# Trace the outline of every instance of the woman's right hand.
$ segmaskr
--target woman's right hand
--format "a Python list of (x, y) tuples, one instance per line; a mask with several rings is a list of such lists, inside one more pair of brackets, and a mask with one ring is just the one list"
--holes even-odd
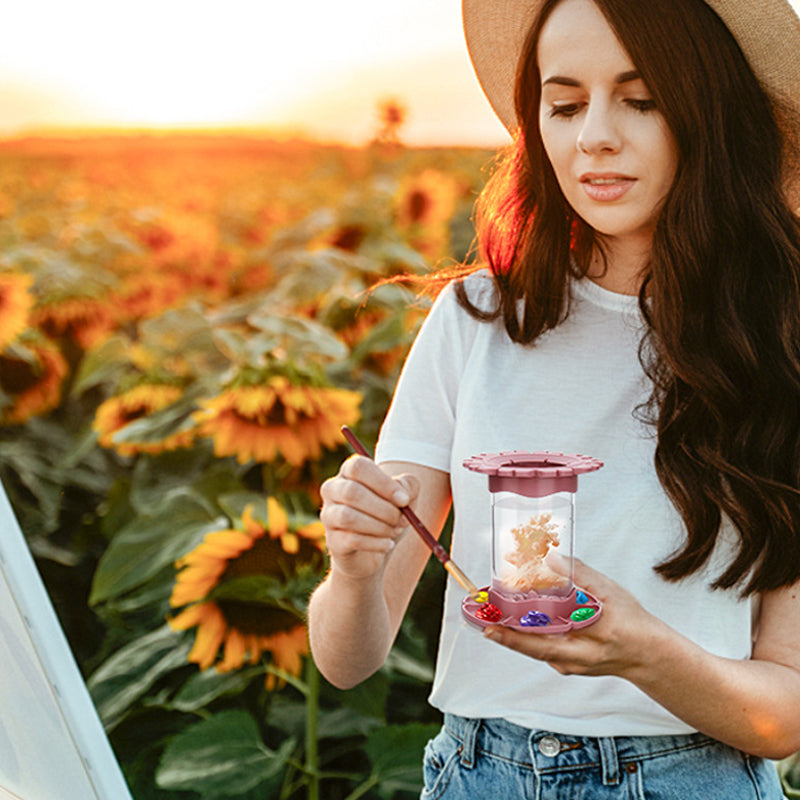
[(326, 481), (321, 488), (323, 504), (320, 516), (326, 531), (326, 542), (333, 569), (346, 576), (357, 579), (368, 578), (382, 571), (398, 539), (405, 534), (409, 525), (399, 508), (409, 505), (418, 494), (419, 486), (416, 476), (405, 474), (392, 478), (371, 459), (354, 454), (344, 462), (336, 476)]

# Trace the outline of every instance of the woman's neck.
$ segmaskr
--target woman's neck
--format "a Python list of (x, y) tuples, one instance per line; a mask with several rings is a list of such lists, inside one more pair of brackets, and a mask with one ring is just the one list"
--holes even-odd
[(595, 249), (587, 275), (593, 282), (607, 290), (619, 294), (638, 295), (651, 254), (651, 240), (622, 241), (605, 239), (603, 243), (603, 250)]

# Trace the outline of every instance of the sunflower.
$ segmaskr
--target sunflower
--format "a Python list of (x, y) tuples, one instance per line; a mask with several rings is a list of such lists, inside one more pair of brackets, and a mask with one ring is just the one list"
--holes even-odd
[(55, 408), (60, 401), (62, 383), (68, 372), (68, 366), (60, 351), (53, 345), (45, 341), (27, 342), (23, 349), (0, 352), (0, 389), (10, 399), (10, 404), (0, 412), (0, 423), (21, 424), (33, 416), (42, 414)]
[(171, 273), (149, 273), (139, 270), (124, 279), (120, 288), (114, 295), (113, 302), (119, 321), (137, 320), (154, 316), (178, 305), (185, 295), (184, 284), (180, 277)]
[(407, 180), (401, 185), (397, 199), (397, 220), (400, 227), (405, 229), (414, 226), (431, 226), (447, 222), (453, 215), (459, 191), (458, 182), (451, 176), (436, 169), (426, 169), (416, 176)]
[(394, 98), (387, 98), (379, 103), (377, 111), (379, 128), (376, 133), (375, 139), (376, 143), (396, 148), (400, 143), (399, 132), (407, 117), (407, 109)]
[(115, 448), (120, 455), (127, 456), (143, 453), (156, 453), (190, 446), (194, 438), (194, 430), (182, 430), (158, 440), (115, 442), (115, 434), (134, 421), (167, 407), (182, 397), (182, 390), (175, 385), (141, 384), (121, 394), (110, 398), (100, 404), (95, 413), (93, 428), (99, 435), (98, 441), (101, 446), (108, 448)]
[[(206, 535), (202, 543), (175, 563), (179, 573), (169, 603), (174, 608), (187, 606), (168, 622), (175, 631), (197, 628), (194, 644), (187, 659), (204, 670), (212, 666), (222, 673), (241, 667), (247, 661), (255, 665), (266, 651), (271, 653), (273, 666), (294, 676), (300, 673), (303, 658), (308, 652), (306, 628), (300, 614), (252, 600), (237, 599), (220, 595), (220, 589), (234, 580), (263, 576), (283, 581), (299, 567), (322, 568), (324, 528), (319, 521), (293, 529), (286, 512), (273, 497), (267, 499), (268, 522), (266, 526), (252, 516), (252, 506), (247, 507), (241, 517), (241, 527), (211, 532)], [(274, 674), (267, 677), (267, 688), (271, 689), (278, 685)]]
[(426, 256), (433, 258), (443, 255), (446, 251), (450, 240), (449, 223), (455, 211), (457, 201), (461, 190), (457, 181), (450, 175), (434, 169), (427, 169), (419, 174), (403, 182), (398, 192), (396, 203), (396, 216), (398, 227), (409, 237), (410, 243)]
[(148, 262), (157, 272), (167, 267), (173, 268), (187, 266), (191, 270), (198, 269), (205, 270), (209, 263), (211, 257), (218, 249), (220, 236), (216, 222), (194, 213), (173, 209), (161, 213), (157, 218), (133, 222), (132, 234), (148, 249)]
[(55, 302), (44, 304), (34, 310), (32, 322), (48, 336), (55, 339), (65, 336), (71, 338), (84, 349), (88, 349), (104, 340), (114, 329), (115, 323), (111, 310), (112, 306), (107, 299), (100, 299), (92, 297), (68, 297)]
[(29, 290), (33, 282), (32, 278), (26, 274), (10, 272), (0, 273), (0, 351), (13, 341), (27, 328), (29, 313), (33, 304), (33, 298)]
[(306, 461), (320, 458), (322, 447), (333, 449), (340, 443), (340, 429), (342, 425), (352, 425), (359, 419), (360, 393), (338, 388), (294, 385), (283, 375), (274, 375), (263, 385), (233, 386), (214, 398), (204, 401), (195, 416), (199, 434), (213, 438), (215, 455), (221, 457), (234, 455), (242, 465), (251, 459), (261, 463), (275, 460), (279, 452), (292, 466), (299, 466)]

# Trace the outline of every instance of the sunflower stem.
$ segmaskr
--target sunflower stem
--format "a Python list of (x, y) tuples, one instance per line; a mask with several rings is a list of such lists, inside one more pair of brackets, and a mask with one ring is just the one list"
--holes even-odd
[(377, 776), (372, 775), (349, 794), (344, 800), (357, 800), (361, 797), (368, 791), (379, 783), (379, 780)]
[(268, 664), (265, 671), (269, 674), (271, 674), (288, 684), (292, 686), (305, 696), (307, 697), (309, 692), (307, 684), (288, 672), (279, 668), (275, 667), (271, 664)]
[(320, 676), (313, 659), (310, 655), (306, 662), (306, 682), (307, 690), (306, 701), (305, 770), (309, 780), (308, 791), (308, 800), (319, 800), (319, 764), (318, 741), (318, 722), (320, 683)]
[(261, 468), (262, 484), (262, 490), (265, 496), (265, 497), (274, 496), (276, 484), (273, 468), (270, 463), (263, 463)]

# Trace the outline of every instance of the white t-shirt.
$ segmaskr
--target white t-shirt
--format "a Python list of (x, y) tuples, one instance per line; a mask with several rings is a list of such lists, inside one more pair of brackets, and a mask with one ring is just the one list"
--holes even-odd
[[(752, 599), (741, 600), (735, 591), (712, 591), (708, 586), (728, 562), (735, 536), (725, 525), (716, 554), (703, 572), (671, 584), (658, 576), (652, 568), (678, 548), (685, 536), (683, 523), (659, 483), (653, 465), (655, 433), (633, 413), (651, 394), (637, 355), (643, 325), (636, 297), (614, 294), (587, 280), (574, 282), (572, 311), (566, 321), (528, 347), (511, 342), (501, 322), (477, 322), (459, 305), (451, 286), (438, 297), (407, 358), (376, 451), (377, 460), (414, 462), (450, 473), (454, 504), (453, 559), (479, 587), (491, 582), (491, 506), (487, 477), (463, 468), (462, 461), (472, 455), (512, 450), (542, 450), (589, 455), (604, 461), (603, 469), (580, 477), (576, 501), (575, 555), (632, 592), (646, 609), (710, 652), (736, 660), (750, 657)], [(548, 666), (491, 642), (461, 616), (462, 587), (449, 579), (431, 703), (440, 710), (468, 717), (501, 717), (522, 726), (573, 735), (606, 736), (685, 733), (693, 731), (626, 680), (616, 677), (563, 676)], [(493, 285), (486, 272), (467, 278), (468, 295), (482, 307), (493, 307)]]

